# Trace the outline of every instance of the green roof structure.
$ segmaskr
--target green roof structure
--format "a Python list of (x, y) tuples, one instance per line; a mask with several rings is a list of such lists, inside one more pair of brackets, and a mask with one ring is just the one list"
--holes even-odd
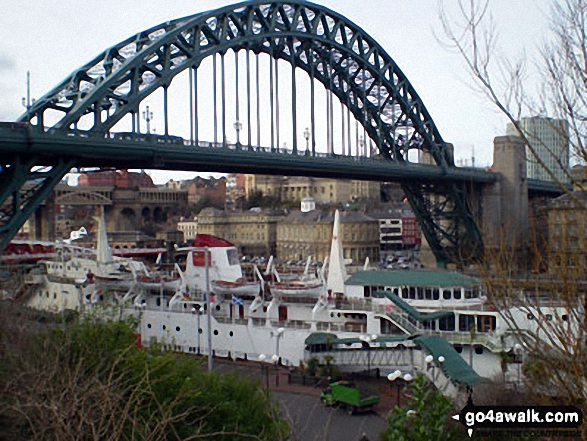
[(481, 382), (481, 378), (463, 359), (453, 346), (444, 339), (440, 337), (428, 335), (421, 335), (414, 338), (413, 341), (425, 349), (437, 360), (439, 356), (444, 356), (444, 362), (439, 365), (447, 376), (456, 382), (468, 386), (472, 386)]
[(401, 309), (414, 319), (420, 322), (428, 321), (450, 316), (454, 316), (454, 311), (442, 310), (436, 311), (432, 313), (422, 313), (412, 306), (406, 302), (397, 295), (386, 290), (384, 291), (377, 291), (379, 292), (389, 299)]
[(466, 287), (482, 285), (482, 281), (477, 278), (453, 272), (441, 271), (419, 270), (402, 271), (384, 270), (362, 270), (355, 273), (345, 281), (345, 285), (372, 286), (419, 286), (442, 287)]
[[(345, 344), (349, 345), (355, 343), (364, 343), (360, 338), (338, 338), (335, 334), (324, 332), (316, 332), (309, 335), (305, 340), (305, 345), (336, 344)], [(373, 343), (392, 343), (405, 341), (414, 337), (407, 335), (378, 335), (376, 340), (372, 340)]]

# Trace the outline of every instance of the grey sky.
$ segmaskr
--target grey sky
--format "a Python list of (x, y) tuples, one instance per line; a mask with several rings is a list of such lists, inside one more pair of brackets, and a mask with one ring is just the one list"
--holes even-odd
[[(176, 0), (164, 3), (152, 0), (2, 0), (3, 10), (0, 22), (0, 119), (15, 119), (23, 109), (21, 101), (26, 92), (26, 71), (31, 70), (32, 96), (41, 97), (74, 70), (107, 48), (140, 31), (165, 21), (220, 7), (235, 2), (214, 0)], [(490, 165), (493, 138), (505, 132), (505, 120), (485, 99), (471, 90), (471, 81), (460, 58), (440, 46), (433, 34), (440, 31), (436, 0), (318, 0), (314, 2), (326, 6), (346, 16), (360, 26), (383, 46), (406, 75), (424, 102), (445, 140), (456, 144), (456, 158), (470, 158), (473, 145), (478, 165)], [(509, 53), (516, 53), (527, 47), (530, 58), (534, 56), (532, 48), (540, 42), (546, 30), (546, 20), (544, 11), (548, 11), (549, 0), (490, 0), (491, 10), (500, 31), (500, 41)], [(449, 13), (454, 15), (456, 0), (445, 0)]]

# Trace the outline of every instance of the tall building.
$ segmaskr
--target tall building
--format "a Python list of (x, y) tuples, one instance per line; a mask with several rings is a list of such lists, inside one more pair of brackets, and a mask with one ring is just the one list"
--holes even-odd
[(261, 191), (264, 195), (277, 197), (285, 201), (300, 201), (304, 198), (310, 196), (319, 204), (329, 204), (346, 203), (358, 200), (380, 200), (380, 183), (376, 182), (352, 180), (320, 178), (288, 176), (246, 175), (246, 190), (247, 196), (256, 191)]
[[(527, 178), (548, 181), (553, 180), (548, 173), (546, 168), (551, 171), (558, 180), (564, 183), (569, 183), (568, 173), (569, 165), (569, 126), (566, 120), (542, 117), (534, 116), (536, 117), (522, 118), (519, 122), (520, 128), (525, 134), (538, 157), (544, 163), (545, 167), (540, 164), (535, 156), (526, 145)], [(519, 136), (513, 124), (508, 123), (506, 130), (508, 136)]]

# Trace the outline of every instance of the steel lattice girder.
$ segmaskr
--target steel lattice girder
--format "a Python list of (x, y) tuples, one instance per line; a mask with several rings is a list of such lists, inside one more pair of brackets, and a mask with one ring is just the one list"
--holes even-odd
[(4, 249), (30, 216), (46, 198), (65, 175), (73, 166), (73, 161), (59, 160), (57, 164), (45, 167), (39, 167), (34, 159), (23, 164), (17, 157), (12, 163), (3, 165), (0, 171), (0, 252)]
[[(285, 1), (250, 1), (167, 22), (140, 33), (107, 50), (74, 73), (53, 90), (37, 101), (20, 120), (32, 122), (40, 128), (45, 126), (45, 111), (58, 112), (61, 116), (54, 128), (75, 128), (82, 118), (92, 120), (92, 132), (105, 133), (129, 113), (136, 114), (142, 100), (158, 89), (168, 87), (174, 77), (186, 69), (197, 68), (206, 57), (231, 50), (247, 49), (282, 59), (311, 74), (347, 106), (375, 143), (382, 157), (400, 163), (406, 162), (410, 148), (425, 152), (442, 168), (454, 167), (453, 159), (423, 103), (406, 77), (382, 47), (358, 26), (343, 16), (321, 6), (299, 0)], [(481, 238), (475, 223), (471, 221), (464, 197), (455, 185), (447, 189), (447, 196), (463, 221), (448, 215), (457, 225), (447, 231), (434, 225), (422, 226), (428, 241), (441, 260), (455, 253), (441, 253), (448, 234), (460, 234), (462, 222), (469, 229), (466, 235), (479, 241), (475, 249), (482, 249)], [(435, 217), (420, 211), (426, 209), (425, 197), (412, 186), (408, 192), (409, 199), (421, 222), (434, 222)], [(450, 242), (455, 246), (463, 241), (458, 237), (451, 237)]]

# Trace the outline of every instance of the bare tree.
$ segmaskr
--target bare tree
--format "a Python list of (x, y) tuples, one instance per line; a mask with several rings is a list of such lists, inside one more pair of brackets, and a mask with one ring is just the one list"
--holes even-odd
[[(444, 8), (444, 0), (439, 0), (439, 13), (444, 35), (437, 38), (445, 47), (458, 53), (468, 69), (474, 81), (474, 88), (496, 106), (506, 117), (526, 144), (527, 160), (537, 162), (553, 181), (559, 184), (570, 197), (575, 197), (565, 184), (573, 179), (568, 170), (568, 164), (538, 136), (522, 127), (519, 120), (526, 115), (546, 115), (567, 121), (570, 129), (553, 124), (552, 129), (569, 139), (574, 160), (587, 161), (585, 138), (587, 131), (587, 28), (587, 3), (583, 0), (566, 0), (553, 3), (550, 39), (545, 41), (540, 51), (541, 58), (537, 64), (529, 63), (525, 53), (513, 60), (500, 54), (497, 27), (490, 14), (489, 0), (458, 0), (458, 14), (449, 15)], [(562, 180), (537, 152), (537, 145), (547, 151), (559, 169), (565, 173)], [(529, 74), (531, 67), (537, 78), (533, 81)], [(530, 86), (537, 83), (541, 85), (534, 92)], [(577, 204), (583, 205), (582, 201), (576, 200)]]
[[(532, 67), (524, 53), (515, 62), (499, 55), (497, 26), (491, 17), (488, 0), (458, 0), (458, 15), (447, 15), (443, 2), (439, 0), (439, 12), (444, 35), (438, 38), (445, 45), (458, 53), (470, 72), (475, 88), (486, 97), (506, 116), (526, 145), (527, 159), (538, 162), (552, 180), (560, 185), (564, 195), (550, 206), (549, 239), (544, 243), (537, 242), (528, 250), (531, 257), (527, 266), (520, 268), (516, 247), (508, 242), (488, 251), (481, 269), (488, 289), (488, 297), (512, 331), (503, 337), (504, 348), (515, 358), (513, 347), (522, 348), (526, 356), (521, 371), (529, 381), (531, 389), (543, 397), (555, 397), (584, 407), (587, 402), (586, 342), (587, 270), (587, 199), (579, 181), (575, 182), (564, 160), (559, 159), (556, 166), (568, 174), (562, 178), (539, 156), (536, 148), (543, 140), (521, 127), (520, 119), (526, 115), (546, 115), (568, 121), (568, 137), (572, 154), (577, 161), (587, 161), (587, 0), (561, 0), (552, 2), (550, 34), (540, 49), (540, 60)], [(528, 70), (535, 67), (539, 78), (539, 88), (532, 90)], [(583, 191), (573, 191), (565, 184), (569, 181)]]

